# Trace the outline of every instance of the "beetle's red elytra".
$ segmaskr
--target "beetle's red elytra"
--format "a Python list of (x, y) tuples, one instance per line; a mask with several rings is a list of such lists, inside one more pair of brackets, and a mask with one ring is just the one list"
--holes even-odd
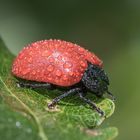
[(43, 41), (39, 41), (26, 46), (19, 54), (15, 60), (13, 64), (12, 72), (15, 76), (28, 80), (36, 81), (41, 82), (48, 82), (56, 85), (63, 86), (70, 86), (75, 84), (79, 82), (81, 79), (87, 66), (87, 61), (91, 62), (93, 64), (100, 66), (102, 65), (102, 61), (93, 53), (92, 53), (85, 49), (75, 44), (69, 42), (57, 40), (45, 40)]
[[(102, 116), (105, 113), (101, 109), (97, 107), (95, 103), (86, 98), (85, 98), (84, 94), (89, 91), (99, 97), (101, 97), (105, 92), (114, 97), (108, 90), (109, 81), (107, 76), (102, 67), (102, 61), (93, 53), (76, 44), (60, 40), (49, 40), (38, 41), (26, 46), (19, 54), (15, 59), (12, 66), (12, 73), (15, 77), (19, 79), (18, 86), (22, 87), (41, 88), (47, 88), (45, 89), (64, 87), (69, 87), (69, 90), (65, 92), (61, 95), (53, 100), (51, 104), (48, 105), (49, 108), (51, 108), (55, 105), (62, 99), (72, 93), (77, 92), (80, 96), (80, 98), (97, 110)], [(26, 80), (26, 82), (23, 82), (22, 79)]]

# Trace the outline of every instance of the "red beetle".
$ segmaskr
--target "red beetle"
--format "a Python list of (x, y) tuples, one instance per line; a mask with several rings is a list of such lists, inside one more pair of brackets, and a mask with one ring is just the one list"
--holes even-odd
[(53, 99), (52, 103), (48, 104), (48, 108), (53, 108), (60, 100), (69, 95), (75, 92), (79, 94), (80, 98), (90, 105), (95, 109), (102, 115), (104, 115), (103, 111), (97, 107), (95, 103), (85, 97), (85, 94), (89, 91), (99, 97), (101, 97), (105, 92), (114, 97), (108, 90), (109, 81), (107, 76), (102, 67), (102, 62), (96, 55), (81, 47), (75, 44), (69, 42), (58, 40), (45, 40), (43, 41), (38, 41), (26, 46), (19, 54), (16, 58), (13, 64), (12, 68), (12, 72), (17, 78), (24, 79), (30, 81), (35, 81), (33, 82), (18, 82), (18, 86), (22, 87), (37, 88), (44, 88), (48, 89), (60, 87), (69, 87), (68, 90), (61, 95)]

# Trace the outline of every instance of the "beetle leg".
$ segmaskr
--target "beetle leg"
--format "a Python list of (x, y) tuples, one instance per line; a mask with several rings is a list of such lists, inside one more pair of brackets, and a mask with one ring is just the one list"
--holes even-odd
[(100, 114), (102, 115), (100, 116), (104, 116), (104, 112), (98, 107), (97, 107), (96, 103), (95, 103), (89, 99), (88, 99), (84, 97), (82, 92), (79, 92), (79, 94), (80, 98), (88, 104), (93, 108)]
[(70, 95), (71, 94), (81, 90), (81, 88), (72, 88), (74, 89), (70, 89), (70, 90), (65, 92), (61, 95), (55, 98), (54, 98), (52, 102), (48, 104), (48, 108), (52, 108), (62, 99)]
[(31, 83), (27, 82), (23, 82), (19, 81), (21, 82), (17, 82), (17, 86), (20, 87), (22, 87), (34, 89), (38, 88), (39, 90), (39, 88), (50, 89), (52, 88), (52, 84), (48, 83), (44, 83), (34, 82)]
[(117, 100), (116, 99), (116, 98), (111, 92), (107, 91), (107, 94), (110, 96), (113, 101)]

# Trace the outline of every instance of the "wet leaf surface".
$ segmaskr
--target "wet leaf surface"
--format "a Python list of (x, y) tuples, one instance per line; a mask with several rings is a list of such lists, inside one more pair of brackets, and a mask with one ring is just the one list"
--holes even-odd
[(72, 139), (76, 139), (85, 140), (83, 139), (91, 140), (89, 139), (96, 140), (109, 140), (115, 138), (117, 135), (117, 128), (112, 127), (101, 129), (94, 128), (101, 124), (104, 120), (112, 115), (114, 111), (115, 106), (113, 102), (109, 99), (105, 98), (99, 99), (93, 96), (89, 95), (91, 99), (95, 101), (100, 108), (105, 112), (106, 118), (102, 117), (94, 110), (93, 110), (79, 99), (78, 96), (71, 96), (60, 102), (54, 110), (49, 110), (46, 105), (55, 97), (61, 94), (62, 91), (58, 90), (34, 90), (16, 87), (16, 80), (11, 74), (11, 65), (14, 57), (5, 46), (1, 39), (0, 41), (0, 138), (7, 140), (14, 139), (14, 140), (18, 139), (23, 140), (21, 139), (33, 140), (31, 139), (38, 140), (59, 140), (63, 139), (67, 140)]

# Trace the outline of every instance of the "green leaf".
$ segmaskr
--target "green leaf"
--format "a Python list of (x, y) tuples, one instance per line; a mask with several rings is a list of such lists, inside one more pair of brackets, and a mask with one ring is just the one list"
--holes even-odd
[[(56, 109), (50, 111), (47, 107), (47, 103), (51, 101), (55, 97), (61, 94), (62, 91), (56, 90), (51, 91), (47, 90), (46, 91), (42, 90), (35, 91), (30, 89), (18, 88), (16, 85), (16, 79), (12, 76), (11, 71), (11, 67), (14, 57), (5, 46), (1, 39), (0, 42), (0, 138), (6, 140), (14, 139), (14, 140), (18, 139), (22, 140), (23, 139), (32, 140), (30, 139), (37, 140), (57, 140), (66, 139), (64, 140), (76, 139), (85, 140), (83, 139), (91, 140), (89, 139), (96, 140), (111, 140), (117, 136), (117, 129), (113, 127), (106, 128), (102, 129), (96, 129), (95, 127), (100, 125), (106, 118), (100, 116), (96, 111), (91, 109), (89, 106), (84, 103), (76, 96), (71, 96), (60, 102)], [(90, 96), (105, 113), (107, 118), (113, 114), (115, 106), (113, 102), (109, 99), (105, 98), (99, 99), (95, 97)]]

